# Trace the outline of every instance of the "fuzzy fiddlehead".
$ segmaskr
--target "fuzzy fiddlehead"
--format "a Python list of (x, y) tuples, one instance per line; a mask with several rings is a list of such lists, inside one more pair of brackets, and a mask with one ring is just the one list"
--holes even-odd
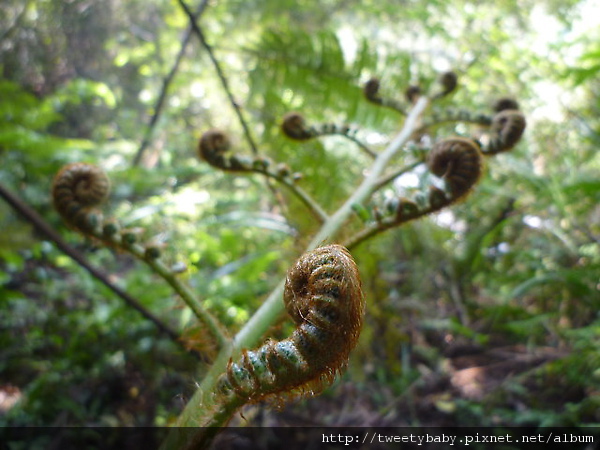
[(431, 148), (426, 162), (430, 172), (444, 181), (444, 189), (431, 185), (426, 193), (420, 193), (413, 199), (404, 198), (390, 199), (383, 208), (384, 212), (391, 215), (388, 219), (390, 225), (397, 225), (423, 216), (441, 209), (464, 198), (472, 189), (480, 179), (483, 169), (483, 158), (477, 142), (465, 138), (456, 137), (444, 139), (438, 142)]
[(458, 77), (456, 73), (452, 71), (448, 71), (443, 73), (440, 77), (438, 81), (441, 88), (441, 91), (434, 96), (434, 99), (440, 98), (445, 96), (453, 92), (457, 88), (458, 84)]
[(297, 112), (289, 112), (284, 117), (281, 126), (283, 133), (290, 138), (299, 141), (306, 141), (320, 136), (333, 135), (339, 135), (344, 137), (358, 145), (360, 149), (367, 153), (370, 157), (375, 158), (376, 154), (362, 142), (356, 138), (357, 129), (347, 124), (341, 124), (328, 123), (316, 125), (309, 125), (306, 121), (303, 115)]
[(132, 255), (146, 263), (173, 288), (190, 308), (199, 320), (209, 331), (214, 339), (221, 346), (226, 346), (228, 340), (218, 321), (203, 308), (195, 294), (175, 276), (176, 271), (164, 265), (161, 259), (161, 246), (154, 243), (143, 245), (139, 244), (139, 234), (143, 229), (123, 229), (115, 219), (105, 220), (99, 208), (108, 198), (110, 189), (110, 183), (108, 177), (104, 171), (95, 165), (84, 163), (72, 163), (63, 167), (54, 178), (51, 191), (54, 207), (68, 224), (86, 236), (111, 247), (115, 247), (128, 252)]
[(476, 184), (482, 174), (483, 166), (483, 162), (480, 149), (477, 143), (469, 139), (457, 137), (442, 140), (434, 145), (429, 154), (427, 162), (428, 167), (431, 173), (444, 180), (448, 192), (452, 201), (458, 200), (468, 193), (472, 187)]
[[(381, 82), (378, 78), (374, 77), (366, 82), (363, 88), (363, 94), (368, 101), (372, 103), (390, 108), (404, 115), (406, 114), (404, 106), (399, 102), (397, 100), (388, 98), (381, 96), (380, 91)], [(411, 102), (417, 100), (420, 93), (420, 89), (418, 92), (414, 92), (412, 96), (407, 95), (407, 96)]]
[(202, 135), (199, 142), (198, 151), (199, 157), (211, 165), (225, 171), (252, 171), (254, 164), (253, 158), (239, 156), (231, 153), (231, 142), (227, 134), (220, 130), (213, 129), (206, 132)]
[(410, 104), (414, 105), (423, 94), (421, 87), (417, 85), (410, 85), (405, 89), (404, 93), (405, 97)]
[(110, 182), (104, 171), (95, 165), (84, 163), (73, 163), (67, 165), (60, 170), (55, 177), (52, 184), (52, 199), (55, 208), (67, 223), (81, 232), (90, 232), (98, 228), (102, 222), (102, 215), (98, 208), (108, 198), (110, 191)]
[(281, 127), (285, 135), (294, 140), (303, 141), (311, 139), (319, 136), (332, 135), (341, 135), (354, 140), (357, 129), (347, 124), (342, 124), (326, 123), (315, 126), (309, 125), (301, 114), (296, 112), (292, 112), (285, 115)]
[(229, 137), (225, 132), (218, 130), (209, 130), (201, 136), (198, 147), (198, 156), (211, 165), (224, 171), (237, 172), (258, 172), (274, 178), (296, 180), (302, 177), (297, 173), (292, 173), (291, 169), (285, 164), (281, 163), (276, 165), (268, 158), (259, 156), (247, 156), (234, 154), (231, 150), (231, 143)]
[(350, 353), (358, 340), (364, 316), (364, 302), (358, 270), (352, 257), (346, 249), (339, 245), (330, 245), (305, 253), (289, 270), (286, 280), (284, 294), (285, 308), (297, 326), (289, 338), (279, 341), (270, 340), (256, 350), (243, 350), (241, 358), (237, 362), (230, 361), (226, 373), (221, 376), (218, 384), (220, 393), (248, 402), (285, 395), (289, 396), (318, 392), (331, 383), (336, 375), (345, 368)]
[(310, 140), (318, 135), (317, 131), (312, 127), (308, 126), (304, 117), (304, 116), (296, 112), (289, 112), (284, 117), (281, 126), (283, 133), (290, 138), (295, 140), (302, 141)]
[(492, 155), (510, 150), (519, 142), (526, 127), (526, 120), (524, 115), (519, 111), (515, 109), (502, 109), (493, 117), (490, 129), (490, 139), (488, 144), (484, 149), (484, 153)]
[(366, 99), (372, 103), (381, 104), (383, 100), (379, 93), (381, 84), (379, 78), (373, 77), (366, 82), (363, 88), (363, 93)]
[(60, 169), (54, 178), (52, 185), (51, 193), (54, 207), (68, 224), (83, 234), (99, 239), (110, 245), (133, 244), (137, 241), (137, 235), (140, 229), (122, 229), (117, 221), (112, 220), (105, 221), (100, 208), (106, 201), (110, 193), (110, 181), (105, 172), (99, 167), (92, 164), (78, 162), (69, 164)]
[(475, 141), (460, 137), (446, 138), (438, 142), (431, 148), (426, 162), (429, 171), (444, 182), (443, 188), (431, 185), (426, 192), (418, 192), (410, 198), (402, 197), (388, 199), (382, 207), (374, 206), (373, 213), (374, 221), (358, 233), (345, 242), (346, 247), (351, 248), (363, 241), (385, 230), (422, 217), (442, 209), (465, 198), (480, 179), (483, 169), (483, 157), (479, 146)]
[(302, 174), (298, 172), (293, 172), (286, 163), (276, 163), (269, 158), (262, 156), (251, 156), (237, 155), (231, 151), (231, 141), (225, 132), (213, 129), (206, 132), (201, 136), (197, 149), (197, 153), (200, 158), (212, 166), (227, 172), (250, 173), (258, 173), (277, 180), (289, 188), (311, 211), (321, 223), (327, 219), (327, 213), (304, 191), (296, 183), (302, 179)]

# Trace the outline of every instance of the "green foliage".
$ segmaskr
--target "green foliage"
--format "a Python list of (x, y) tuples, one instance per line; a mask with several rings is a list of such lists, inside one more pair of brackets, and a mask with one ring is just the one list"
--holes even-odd
[(0, 147), (6, 152), (16, 151), (25, 153), (32, 163), (46, 159), (51, 158), (61, 151), (72, 149), (91, 148), (90, 144), (83, 141), (61, 139), (45, 133), (48, 127), (61, 119), (54, 107), (54, 99), (50, 98), (42, 101), (38, 99), (13, 82), (3, 80), (0, 84), (0, 91), (3, 101), (0, 105)]
[[(365, 102), (361, 86), (370, 76), (379, 76), (386, 95), (400, 99), (409, 82), (434, 87), (438, 72), (451, 67), (459, 71), (460, 88), (450, 99), (468, 110), (487, 110), (498, 95), (516, 95), (529, 120), (526, 141), (510, 154), (498, 156), (467, 203), (394, 231), (356, 249), (368, 298), (367, 326), (348, 375), (373, 388), (376, 407), (401, 410), (404, 396), (431, 373), (449, 376), (444, 368), (457, 344), (490, 351), (506, 345), (558, 349), (565, 353), (512, 378), (480, 400), (467, 399), (445, 391), (441, 397), (454, 425), (597, 425), (600, 354), (598, 311), (600, 168), (600, 127), (597, 97), (600, 54), (595, 34), (586, 32), (577, 13), (587, 2), (402, 2), (308, 2), (257, 0), (211, 4), (200, 19), (263, 154), (304, 173), (299, 185), (330, 211), (354, 190), (368, 160), (353, 145), (335, 136), (300, 145), (282, 136), (279, 126), (284, 113), (297, 109), (313, 122), (349, 123), (359, 127), (358, 135), (380, 147), (402, 119), (394, 112)], [(188, 22), (174, 1), (97, 3), (9, 1), (3, 16), (0, 55), (0, 183), (15, 191), (136, 298), (187, 337), (207, 340), (191, 313), (156, 276), (116, 252), (85, 243), (61, 226), (47, 199), (50, 180), (62, 163), (83, 160), (99, 162), (109, 170), (114, 189), (109, 208), (129, 227), (144, 227), (144, 239), (163, 245), (165, 262), (189, 268), (183, 278), (232, 333), (248, 320), (318, 224), (284, 188), (270, 186), (254, 176), (226, 176), (198, 162), (193, 150), (199, 134), (212, 126), (231, 130), (238, 150), (251, 153), (206, 53), (193, 38), (169, 87), (141, 167), (130, 167), (156, 108), (165, 77), (176, 60)], [(168, 423), (178, 412), (177, 396), (189, 394), (197, 370), (172, 342), (157, 337), (155, 329), (37, 235), (2, 202), (0, 206), (0, 380), (19, 387), (23, 400), (0, 419), (2, 425), (151, 425)], [(522, 12), (528, 10), (557, 22), (560, 31), (550, 38)], [(465, 130), (452, 124), (441, 129), (448, 134), (465, 134)], [(368, 220), (369, 211), (359, 204), (355, 210)], [(398, 193), (395, 186), (381, 195)]]
[(583, 84), (587, 81), (595, 78), (600, 72), (600, 47), (596, 43), (595, 46), (589, 48), (579, 59), (577, 66), (568, 68), (565, 72), (564, 76), (572, 81), (574, 86), (579, 86)]
[[(36, 271), (20, 272), (21, 284), (14, 286), (27, 293), (27, 297), (15, 291), (3, 289), (3, 309), (0, 339), (2, 346), (2, 367), (3, 379), (16, 386), (23, 386), (21, 407), (11, 409), (1, 420), (4, 425), (33, 425), (44, 426), (71, 423), (109, 426), (117, 415), (131, 425), (153, 425), (158, 418), (153, 416), (152, 410), (145, 409), (140, 402), (149, 401), (152, 390), (157, 389), (164, 402), (178, 394), (183, 385), (174, 385), (169, 379), (174, 376), (164, 370), (156, 370), (156, 362), (173, 364), (185, 370), (185, 361), (171, 342), (156, 338), (154, 328), (146, 322), (141, 322), (136, 314), (92, 285), (79, 284), (73, 291), (73, 277), (59, 277), (63, 269), (41, 267)], [(28, 267), (35, 269), (34, 260), (29, 260)], [(142, 284), (148, 284), (147, 275)], [(148, 299), (156, 302), (157, 296)]]

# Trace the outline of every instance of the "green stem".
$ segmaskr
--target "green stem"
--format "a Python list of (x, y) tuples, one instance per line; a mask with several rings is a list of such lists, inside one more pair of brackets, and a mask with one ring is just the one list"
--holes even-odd
[(227, 333), (216, 318), (205, 309), (197, 297), (188, 286), (181, 282), (170, 269), (163, 264), (159, 259), (148, 257), (145, 248), (137, 244), (129, 244), (118, 238), (116, 234), (114, 238), (109, 238), (99, 233), (93, 233), (95, 237), (111, 245), (116, 245), (120, 248), (128, 252), (137, 258), (149, 265), (153, 271), (166, 281), (181, 298), (192, 311), (201, 324), (203, 324), (213, 338), (218, 344), (220, 348), (229, 348), (230, 339)]
[(370, 157), (374, 159), (378, 158), (377, 157), (377, 153), (376, 153), (368, 147), (368, 146), (358, 139), (356, 137), (345, 134), (341, 134), (343, 136), (354, 143), (365, 153)]
[(430, 115), (429, 119), (425, 121), (416, 131), (416, 133), (423, 133), (427, 130), (447, 123), (470, 123), (486, 127), (490, 126), (493, 118), (484, 114), (473, 114), (467, 111), (459, 110), (458, 111), (434, 112)]
[(343, 245), (350, 250), (351, 249), (357, 246), (361, 243), (391, 228), (397, 227), (408, 222), (422, 217), (434, 211), (428, 209), (421, 211), (416, 215), (404, 219), (388, 218), (376, 223), (371, 224), (364, 228), (344, 242)]
[(266, 173), (267, 175), (272, 177), (284, 185), (306, 206), (319, 221), (321, 223), (325, 223), (328, 219), (328, 215), (323, 209), (308, 193), (291, 181), (286, 178), (276, 176), (270, 173)]
[[(188, 427), (223, 426), (240, 405), (236, 403), (235, 397), (224, 398), (215, 394), (216, 383), (220, 375), (226, 371), (228, 361), (239, 354), (242, 348), (250, 348), (256, 345), (272, 324), (280, 315), (284, 308), (282, 300), (284, 281), (282, 280), (260, 307), (234, 338), (231, 348), (223, 348), (197, 390), (177, 420), (176, 427)], [(341, 207), (326, 221), (307, 247), (306, 251), (312, 250), (324, 242), (332, 240), (349, 217), (353, 214), (352, 205), (364, 203), (373, 192), (381, 175), (392, 158), (410, 138), (418, 119), (428, 104), (428, 99), (422, 96), (406, 118), (403, 128), (382, 153), (377, 157), (363, 182)], [(177, 450), (188, 448), (190, 435), (182, 433), (175, 428), (169, 435), (161, 447), (164, 450)], [(198, 442), (205, 436), (203, 444), (208, 445), (211, 438), (207, 433), (207, 428), (200, 428), (191, 439), (200, 449)]]
[(379, 190), (379, 189), (402, 175), (411, 171), (423, 163), (423, 161), (417, 161), (402, 168), (398, 169), (391, 173), (385, 176), (382, 176), (377, 182), (374, 188), (374, 191)]

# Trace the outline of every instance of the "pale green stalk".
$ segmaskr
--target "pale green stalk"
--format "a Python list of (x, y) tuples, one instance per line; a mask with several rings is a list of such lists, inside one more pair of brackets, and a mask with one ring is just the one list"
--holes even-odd
[(296, 185), (293, 181), (290, 180), (285, 177), (277, 176), (267, 172), (267, 175), (272, 176), (279, 182), (283, 184), (292, 191), (292, 192), (313, 214), (319, 221), (321, 224), (327, 221), (328, 217), (327, 213), (323, 209), (315, 200), (310, 197), (308, 193), (304, 191), (301, 187)]

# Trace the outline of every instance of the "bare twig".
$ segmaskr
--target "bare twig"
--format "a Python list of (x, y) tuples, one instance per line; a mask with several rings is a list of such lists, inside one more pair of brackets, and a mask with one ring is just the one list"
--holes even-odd
[[(246, 140), (254, 155), (258, 155), (258, 147), (253, 137), (248, 124), (237, 101), (236, 101), (230, 88), (228, 80), (223, 70), (219, 61), (216, 57), (211, 46), (208, 42), (202, 30), (198, 24), (196, 19), (186, 3), (182, 0), (177, 1), (188, 17), (193, 31), (208, 54), (220, 80), (229, 101), (235, 112), (242, 127)], [(286, 209), (285, 203), (281, 195), (273, 185), (268, 177), (265, 181), (269, 189), (272, 193), (280, 207), (284, 210)]]
[(459, 109), (455, 110), (433, 111), (428, 118), (415, 132), (416, 135), (421, 134), (435, 126), (440, 126), (446, 123), (469, 123), (482, 126), (483, 127), (489, 127), (492, 122), (492, 117), (483, 113), (473, 114), (469, 111)]
[[(133, 160), (133, 166), (139, 165), (142, 160), (144, 154), (151, 141), (153, 133), (161, 113), (167, 97), (168, 90), (178, 70), (192, 35), (192, 26), (190, 25), (186, 30), (182, 40), (180, 50), (171, 69), (163, 81), (161, 91), (154, 107), (154, 112), (146, 129), (144, 137)], [(201, 5), (198, 11), (194, 16), (195, 20), (203, 14), (209, 0), (205, 0)]]
[(402, 175), (409, 172), (417, 167), (423, 163), (422, 161), (417, 161), (409, 165), (398, 169), (385, 176), (381, 177), (377, 182), (375, 186), (374, 191), (378, 190), (382, 187), (391, 182)]
[(371, 150), (368, 146), (358, 139), (356, 137), (352, 136), (344, 135), (348, 139), (353, 142), (365, 153), (370, 157), (374, 159), (376, 159), (377, 155), (378, 154)]
[(243, 115), (240, 107), (238, 103), (235, 99), (229, 85), (229, 83), (220, 64), (213, 51), (212, 46), (208, 43), (202, 30), (198, 24), (194, 15), (187, 5), (183, 0), (178, 0), (178, 2), (188, 17), (193, 31), (208, 54), (211, 61), (215, 69), (228, 98), (234, 110), (243, 129), (247, 141), (254, 154), (258, 154), (258, 149), (250, 130), (250, 129)]

